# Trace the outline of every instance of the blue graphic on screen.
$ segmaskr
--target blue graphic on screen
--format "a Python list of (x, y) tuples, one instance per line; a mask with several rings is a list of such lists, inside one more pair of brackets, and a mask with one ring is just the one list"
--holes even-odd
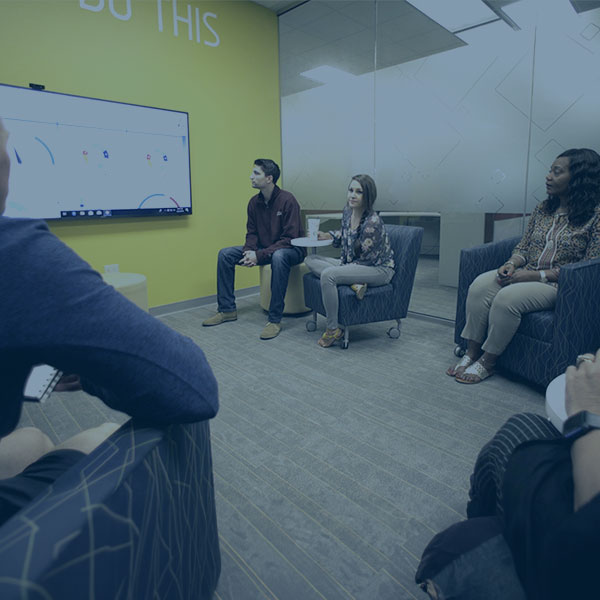
[(52, 164), (55, 164), (54, 156), (53, 156), (52, 152), (46, 143), (38, 137), (34, 138), (47, 150), (51, 160)]
[(191, 192), (187, 113), (33, 90), (0, 84), (0, 116), (10, 134), (8, 148), (12, 158), (10, 185), (5, 214), (14, 217), (43, 218), (104, 218), (118, 216), (141, 216), (191, 213)]

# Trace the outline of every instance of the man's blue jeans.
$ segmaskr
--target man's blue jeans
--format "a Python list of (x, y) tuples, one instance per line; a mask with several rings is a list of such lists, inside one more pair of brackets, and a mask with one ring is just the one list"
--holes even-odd
[[(288, 284), (289, 275), (291, 267), (301, 263), (305, 257), (301, 248), (293, 247), (276, 250), (272, 255), (271, 262), (271, 298), (268, 319), (270, 323), (280, 323), (284, 307), (284, 300)], [(242, 246), (234, 246), (221, 249), (218, 254), (217, 277), (217, 293), (218, 311), (223, 312), (231, 312), (236, 310), (234, 290), (235, 269), (243, 255)]]

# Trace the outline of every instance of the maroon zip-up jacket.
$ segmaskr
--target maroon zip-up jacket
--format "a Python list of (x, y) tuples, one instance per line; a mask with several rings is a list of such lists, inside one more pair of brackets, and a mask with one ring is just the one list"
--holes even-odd
[[(265, 204), (264, 197), (261, 192), (250, 199), (247, 210), (247, 231), (244, 251), (251, 250), (256, 252), (258, 265), (270, 263), (273, 252), (279, 249), (292, 247), (291, 239), (305, 236), (301, 220), (300, 207), (293, 194), (275, 186), (268, 204)], [(302, 248), (305, 255), (307, 250)]]

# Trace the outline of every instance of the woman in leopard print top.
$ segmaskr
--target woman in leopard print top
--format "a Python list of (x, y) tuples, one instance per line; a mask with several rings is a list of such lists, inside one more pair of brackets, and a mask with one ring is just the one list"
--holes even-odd
[(556, 300), (560, 268), (564, 265), (600, 257), (600, 156), (591, 149), (572, 149), (564, 152), (555, 160), (546, 179), (547, 199), (534, 209), (525, 234), (514, 250), (509, 260), (497, 269), (482, 274), (474, 280), (469, 289), (466, 306), (466, 324), (461, 334), (468, 342), (467, 352), (458, 364), (448, 369), (447, 373), (461, 383), (478, 383), (492, 374), (497, 359), (512, 339), (525, 313), (553, 308)]

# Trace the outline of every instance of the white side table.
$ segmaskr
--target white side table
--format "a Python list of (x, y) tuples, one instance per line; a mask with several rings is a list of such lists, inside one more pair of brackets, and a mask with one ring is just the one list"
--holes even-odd
[(318, 240), (313, 238), (307, 237), (302, 237), (300, 238), (295, 238), (291, 240), (291, 244), (294, 246), (310, 248), (312, 249), (312, 253), (316, 255), (316, 247), (323, 247), (331, 245), (334, 241), (332, 239), (322, 240)]
[(551, 381), (546, 390), (545, 408), (547, 416), (553, 425), (562, 433), (564, 422), (567, 418), (565, 403), (565, 374), (561, 374)]
[(145, 275), (134, 273), (110, 272), (112, 273), (100, 273), (107, 284), (111, 285), (118, 291), (138, 306), (147, 312), (148, 307), (147, 281)]

